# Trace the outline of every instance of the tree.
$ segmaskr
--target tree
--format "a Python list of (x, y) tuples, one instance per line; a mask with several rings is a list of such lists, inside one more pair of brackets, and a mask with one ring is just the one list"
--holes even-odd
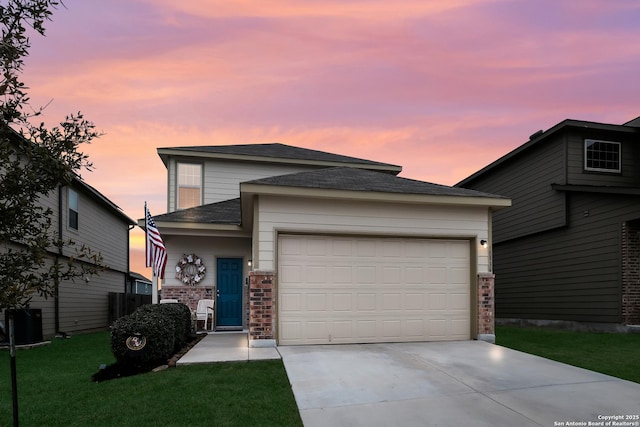
[[(41, 202), (59, 187), (72, 183), (81, 169), (90, 170), (91, 166), (87, 156), (79, 150), (81, 145), (89, 143), (98, 136), (93, 124), (85, 119), (81, 113), (69, 115), (60, 125), (49, 129), (42, 122), (36, 125), (31, 123), (43, 113), (43, 107), (34, 108), (30, 103), (27, 88), (21, 79), (25, 59), (28, 55), (30, 46), (29, 33), (45, 36), (45, 23), (51, 20), (52, 12), (63, 3), (53, 0), (9, 0), (0, 6), (0, 23), (2, 27), (2, 38), (0, 42), (0, 61), (2, 69), (0, 80), (0, 311), (27, 308), (34, 296), (51, 297), (60, 281), (96, 273), (103, 267), (101, 256), (84, 246), (77, 247), (74, 242), (62, 239), (52, 225), (53, 211)], [(14, 425), (18, 425), (16, 381), (15, 374), (15, 349), (13, 341), (12, 318), (9, 327), (11, 351)]]

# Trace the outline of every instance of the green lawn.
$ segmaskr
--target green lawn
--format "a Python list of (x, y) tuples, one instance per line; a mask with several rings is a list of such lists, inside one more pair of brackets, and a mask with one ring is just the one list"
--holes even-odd
[(640, 334), (626, 334), (575, 332), (559, 330), (510, 327), (500, 326), (496, 328), (496, 344), (602, 373), (640, 383)]
[[(20, 422), (21, 426), (154, 426), (303, 426), (283, 365), (281, 361), (258, 361), (186, 366), (98, 383), (91, 382), (91, 375), (97, 372), (100, 364), (110, 364), (115, 361), (109, 349), (109, 333), (98, 333), (54, 340), (50, 346), (17, 351), (17, 360)], [(12, 425), (9, 361), (9, 351), (0, 351), (0, 425)]]

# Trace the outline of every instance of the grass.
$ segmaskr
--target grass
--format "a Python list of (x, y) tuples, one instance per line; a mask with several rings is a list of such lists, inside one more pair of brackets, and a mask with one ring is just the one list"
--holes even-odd
[[(185, 366), (97, 383), (91, 382), (91, 375), (97, 372), (100, 364), (109, 365), (115, 361), (109, 349), (109, 335), (105, 332), (54, 340), (50, 346), (17, 351), (17, 362), (20, 424), (24, 426), (164, 426), (302, 426), (298, 411), (282, 361), (257, 361)], [(8, 351), (0, 351), (0, 425), (12, 425), (12, 408)]]
[(524, 328), (501, 326), (496, 328), (496, 344), (532, 354), (635, 382), (640, 383), (640, 334), (627, 334), (576, 332), (560, 330)]

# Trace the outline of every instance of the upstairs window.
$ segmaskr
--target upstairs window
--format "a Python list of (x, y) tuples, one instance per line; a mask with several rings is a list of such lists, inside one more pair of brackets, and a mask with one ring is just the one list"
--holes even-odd
[(79, 220), (78, 195), (76, 191), (70, 188), (68, 190), (68, 225), (70, 229), (78, 230)]
[(201, 205), (202, 194), (202, 165), (196, 164), (178, 163), (177, 168), (178, 179), (177, 190), (177, 205), (178, 209), (184, 209)]
[(588, 139), (585, 142), (585, 163), (584, 170), (590, 171), (620, 173), (621, 171), (621, 144), (618, 142), (614, 142)]

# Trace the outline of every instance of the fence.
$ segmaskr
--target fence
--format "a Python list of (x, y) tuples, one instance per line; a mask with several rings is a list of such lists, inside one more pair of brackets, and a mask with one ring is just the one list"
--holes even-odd
[(151, 304), (152, 300), (152, 296), (150, 295), (118, 293), (112, 292), (108, 294), (109, 306), (109, 323), (110, 325), (116, 320), (121, 317), (132, 313), (139, 307), (146, 304)]

